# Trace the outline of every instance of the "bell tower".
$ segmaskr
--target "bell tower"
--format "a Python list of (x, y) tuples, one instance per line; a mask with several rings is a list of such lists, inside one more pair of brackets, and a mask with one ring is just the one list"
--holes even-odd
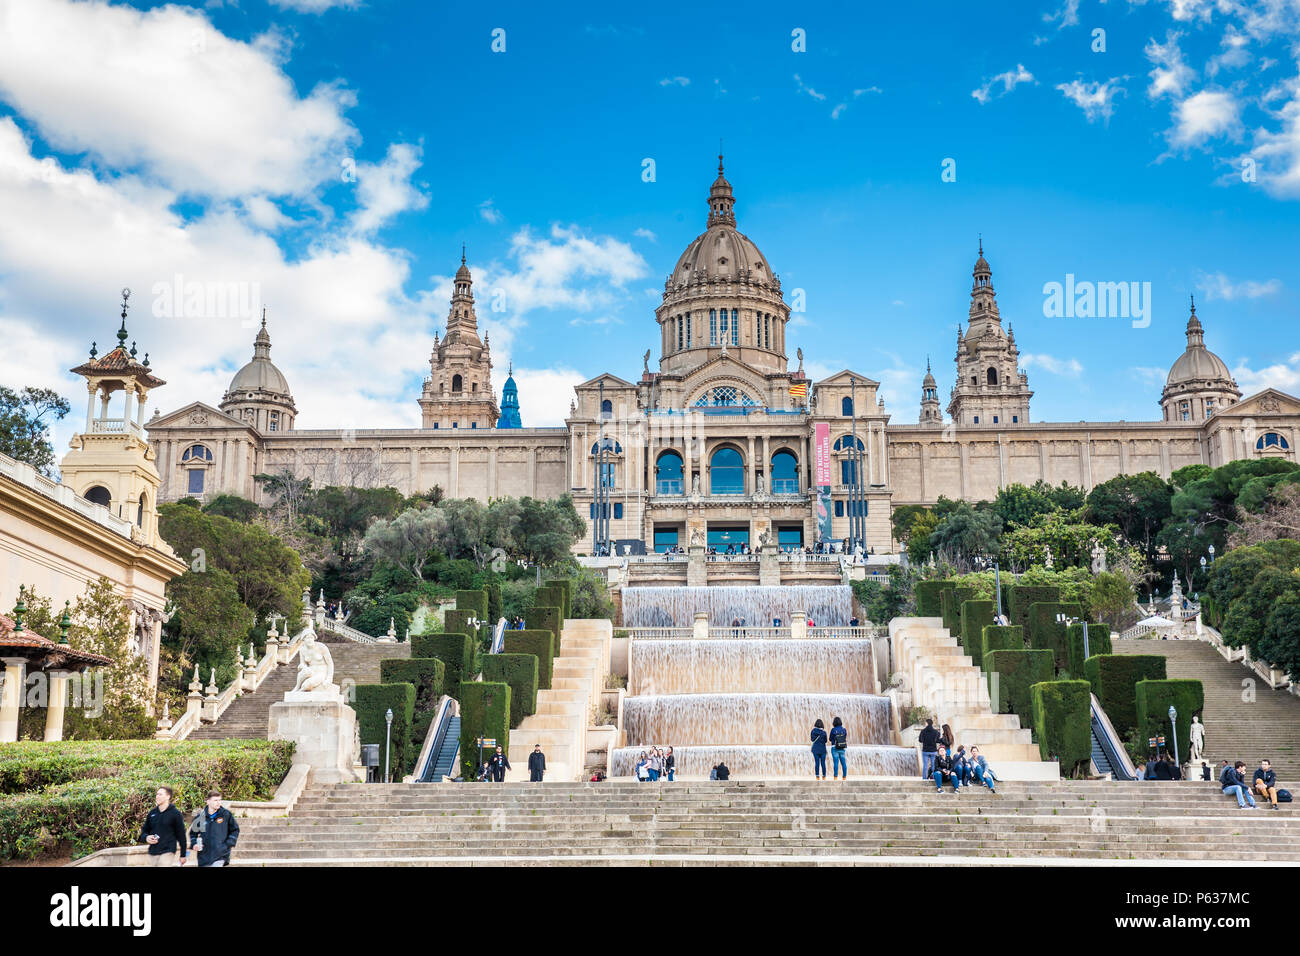
[(430, 362), (430, 376), (426, 378), (419, 403), (422, 410), (422, 427), (427, 428), (491, 428), (496, 425), (500, 414), (491, 384), (490, 343), (478, 335), (471, 276), (462, 249), (462, 261), (455, 278), (445, 337), (439, 339), (436, 334)]
[(100, 357), (93, 342), (88, 361), (70, 371), (86, 379), (88, 396), (84, 429), (70, 439), (70, 450), (60, 463), (62, 481), (82, 497), (108, 508), (113, 514), (134, 524), (132, 535), (143, 544), (158, 548), (157, 497), (161, 481), (143, 424), (148, 392), (166, 383), (152, 374), (147, 352), (143, 361), (137, 361), (134, 341), (128, 351), (126, 321), (130, 289), (122, 289), (121, 326), (116, 335), (118, 345)]

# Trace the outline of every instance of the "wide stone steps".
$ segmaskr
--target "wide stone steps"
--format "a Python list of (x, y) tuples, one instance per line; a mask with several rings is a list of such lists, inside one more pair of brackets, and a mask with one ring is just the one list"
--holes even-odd
[(1243, 811), (1210, 784), (1079, 782), (1001, 784), (997, 795), (983, 789), (937, 794), (927, 782), (896, 779), (865, 779), (844, 784), (786, 781), (668, 784), (338, 785), (309, 787), (288, 818), (245, 820), (236, 865), (348, 864), (429, 865), (516, 860), (524, 864), (685, 859), (766, 864), (791, 859), (847, 863), (875, 857), (1115, 861), (1231, 859), (1235, 862), (1300, 862), (1300, 820), (1290, 809)]
[[(1225, 661), (1208, 642), (1197, 640), (1132, 639), (1113, 641), (1113, 651), (1118, 654), (1157, 654), (1165, 657), (1167, 674), (1169, 678), (1201, 680), (1206, 695), (1202, 721), (1206, 726), (1204, 759), (1209, 762), (1216, 777), (1223, 760), (1246, 762), (1248, 779), (1263, 758), (1269, 758), (1281, 784), (1295, 792), (1300, 781), (1300, 699), (1284, 691), (1271, 688), (1240, 663)], [(1254, 700), (1242, 700), (1247, 688), (1254, 694)]]

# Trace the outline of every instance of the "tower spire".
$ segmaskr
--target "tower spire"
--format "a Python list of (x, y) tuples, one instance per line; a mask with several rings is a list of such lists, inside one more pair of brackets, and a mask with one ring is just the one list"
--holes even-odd
[(124, 347), (129, 335), (125, 326), (128, 308), (128, 302), (131, 292), (130, 288), (122, 288), (121, 326), (117, 334), (119, 347)]

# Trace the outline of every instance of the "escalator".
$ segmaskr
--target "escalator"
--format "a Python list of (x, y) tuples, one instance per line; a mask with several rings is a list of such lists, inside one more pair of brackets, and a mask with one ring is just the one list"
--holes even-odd
[(1090, 717), (1092, 749), (1091, 760), (1097, 774), (1102, 775), (1110, 774), (1112, 780), (1131, 781), (1140, 779), (1121, 739), (1102, 708), (1096, 696), (1091, 694), (1091, 712)]
[(456, 777), (458, 770), (459, 747), (461, 718), (456, 715), (449, 720), (446, 736), (432, 764), (431, 781), (440, 781), (445, 777)]
[(461, 719), (458, 714), (458, 703), (445, 695), (440, 701), (438, 712), (432, 721), (416, 765), (415, 781), (423, 783), (438, 783), (457, 774)]

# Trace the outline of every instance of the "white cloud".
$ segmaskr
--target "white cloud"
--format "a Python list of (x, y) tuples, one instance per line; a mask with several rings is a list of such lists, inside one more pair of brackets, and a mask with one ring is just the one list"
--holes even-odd
[(403, 211), (423, 209), (428, 205), (429, 197), (411, 183), (411, 176), (421, 164), (422, 148), (410, 144), (394, 143), (389, 146), (385, 159), (378, 164), (360, 163), (356, 165), (358, 206), (352, 217), (353, 229), (359, 233), (371, 233)]
[(497, 224), (503, 221), (504, 217), (503, 213), (494, 206), (494, 200), (490, 198), (479, 204), (478, 209), (480, 217), (485, 221), (491, 224)]
[(513, 372), (519, 394), (521, 419), (524, 427), (547, 427), (562, 426), (569, 413), (570, 402), (574, 399), (574, 388), (591, 377), (566, 366), (555, 368), (545, 368), (539, 369), (516, 367)]
[(1208, 139), (1221, 136), (1236, 136), (1240, 130), (1240, 105), (1231, 94), (1223, 91), (1203, 90), (1183, 100), (1174, 111), (1175, 127), (1170, 132), (1171, 143), (1182, 146), (1199, 145)]
[(1153, 99), (1166, 95), (1181, 96), (1186, 86), (1195, 76), (1195, 71), (1184, 63), (1178, 43), (1181, 34), (1170, 30), (1166, 36), (1166, 42), (1162, 45), (1151, 39), (1144, 50), (1146, 57), (1157, 66), (1149, 73), (1152, 82), (1148, 89), (1148, 95)]
[(1262, 281), (1251, 280), (1233, 281), (1221, 272), (1216, 273), (1199, 273), (1197, 280), (1197, 288), (1203, 292), (1209, 300), (1220, 300), (1229, 301), (1237, 299), (1253, 299), (1273, 295), (1281, 291), (1282, 283), (1280, 279), (1275, 278)]
[[(1016, 86), (1022, 83), (1036, 83), (1033, 75), (1021, 64), (1017, 64), (1015, 70), (1008, 70), (989, 79), (980, 87), (970, 93), (982, 106), (992, 98), (996, 98), (1008, 94), (1013, 91)], [(995, 97), (992, 89), (1000, 83), (1002, 87), (1001, 92)]]
[(1051, 374), (1072, 378), (1079, 378), (1085, 370), (1082, 365), (1076, 358), (1068, 358), (1062, 359), (1046, 354), (1022, 353), (1020, 358), (1021, 364), (1024, 368), (1039, 368)]
[(361, 0), (269, 0), (273, 5), (285, 9), (293, 10), (298, 12), (320, 14), (332, 9), (355, 9), (361, 6)]
[(247, 44), (224, 36), (200, 12), (170, 5), (142, 12), (123, 5), (63, 0), (5, 0), (6, 29), (0, 30), (0, 96), (34, 124), (49, 144), (65, 152), (86, 153), (116, 168), (149, 173), (183, 194), (231, 198), (249, 194), (275, 196), (308, 194), (325, 181), (339, 179), (340, 166), (359, 137), (342, 113), (354, 104), (355, 96), (339, 84), (322, 84), (302, 99), (277, 62), (283, 51), (277, 38)]
[(818, 101), (823, 101), (827, 99), (826, 94), (819, 93), (814, 89), (803, 82), (799, 74), (794, 74), (793, 78), (796, 82), (798, 92), (807, 94)]
[(1065, 0), (1063, 6), (1053, 14), (1043, 13), (1042, 18), (1043, 22), (1050, 23), (1060, 21), (1058, 29), (1062, 29), (1079, 24), (1078, 11), (1080, 0)]
[(1282, 84), (1281, 95), (1289, 97), (1272, 115), (1277, 121), (1277, 129), (1257, 128), (1254, 133), (1254, 145), (1248, 157), (1260, 162), (1260, 181), (1270, 193), (1283, 198), (1300, 198), (1300, 74)]
[(1245, 397), (1270, 387), (1278, 389), (1294, 395), (1300, 395), (1300, 352), (1290, 355), (1285, 361), (1275, 363), (1256, 370), (1252, 369), (1242, 360), (1233, 369), (1233, 375)]
[(651, 230), (644, 228), (639, 228), (634, 231), (633, 235), (639, 238), (645, 239), (651, 242), (657, 242), (657, 235)]
[(1168, 374), (1168, 369), (1157, 367), (1133, 367), (1129, 369), (1141, 382), (1148, 386), (1156, 386), (1163, 387), (1167, 380)]
[(1090, 123), (1100, 118), (1108, 121), (1113, 113), (1113, 101), (1117, 95), (1121, 95), (1125, 92), (1122, 87), (1116, 86), (1125, 77), (1115, 77), (1103, 82), (1086, 82), (1077, 79), (1065, 84), (1059, 84), (1055, 87), (1084, 112), (1085, 116)]
[(690, 85), (690, 78), (682, 76), (674, 76), (676, 77), (664, 78), (659, 81), (659, 85), (664, 87), (669, 86), (674, 86), (685, 87)]

